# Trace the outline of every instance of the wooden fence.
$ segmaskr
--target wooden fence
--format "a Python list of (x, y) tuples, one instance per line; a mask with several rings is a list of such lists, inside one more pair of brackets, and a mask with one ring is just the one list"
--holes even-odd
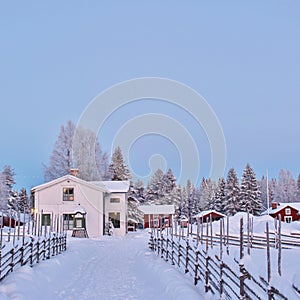
[[(50, 225), (44, 225), (42, 221), (42, 214), (36, 214), (34, 219), (30, 214), (23, 214), (22, 221), (19, 212), (17, 216), (13, 222), (9, 221), (9, 225), (13, 223), (13, 226), (5, 227), (4, 216), (0, 217), (1, 224), (0, 235), (0, 281), (4, 278), (16, 268), (28, 264), (32, 267), (36, 263), (50, 258), (66, 250), (67, 237), (66, 233), (63, 229), (63, 220), (57, 216), (52, 217), (53, 221)], [(11, 215), (8, 219), (12, 220)]]
[(54, 256), (66, 250), (66, 234), (65, 233), (61, 234), (54, 234), (48, 237), (35, 237), (31, 236), (22, 243), (13, 245), (12, 243), (5, 244), (5, 245), (0, 251), (0, 281), (13, 271), (16, 267), (21, 266), (28, 264), (32, 267), (34, 263), (38, 263), (42, 260), (49, 259)]
[(243, 263), (244, 247), (243, 222), (241, 218), (240, 247), (240, 261), (230, 258), (225, 251), (226, 247), (223, 242), (224, 238), (221, 231), (219, 238), (219, 246), (218, 251), (213, 251), (209, 246), (209, 240), (207, 234), (206, 243), (202, 245), (190, 237), (185, 237), (181, 236), (180, 239), (173, 234), (173, 229), (170, 235), (168, 231), (164, 231), (159, 228), (152, 229), (149, 244), (150, 249), (156, 252), (156, 254), (166, 261), (170, 261), (172, 264), (184, 269), (185, 273), (190, 273), (193, 277), (195, 286), (199, 281), (203, 282), (206, 292), (211, 292), (221, 299), (288, 299), (285, 295), (270, 284), (270, 278), (264, 278), (260, 276), (254, 277), (245, 267)]

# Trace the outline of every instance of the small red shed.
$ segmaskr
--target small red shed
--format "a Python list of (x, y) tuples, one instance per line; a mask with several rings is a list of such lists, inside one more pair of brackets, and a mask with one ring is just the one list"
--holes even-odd
[(270, 208), (263, 213), (265, 215), (269, 214), (271, 216), (275, 218), (279, 219), (279, 215), (281, 216), (281, 220), (287, 223), (290, 223), (294, 221), (300, 220), (300, 202), (292, 203), (281, 203), (273, 202)]
[(207, 219), (209, 222), (211, 217), (212, 221), (220, 220), (222, 218), (227, 216), (215, 210), (205, 210), (207, 211), (203, 211), (193, 216), (193, 218), (199, 219), (201, 223), (207, 222)]
[(152, 228), (167, 227), (171, 227), (172, 225), (173, 217), (175, 213), (175, 209), (174, 205), (142, 205), (138, 208), (143, 212), (144, 216), (144, 228)]

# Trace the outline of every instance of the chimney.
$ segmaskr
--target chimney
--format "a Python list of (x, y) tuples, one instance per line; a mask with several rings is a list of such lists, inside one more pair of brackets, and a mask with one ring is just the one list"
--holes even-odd
[(71, 168), (73, 169), (70, 169), (70, 172), (72, 176), (77, 177), (78, 177), (78, 175), (79, 169), (75, 168)]
[(271, 209), (277, 209), (277, 202), (273, 202), (271, 207), (273, 208)]

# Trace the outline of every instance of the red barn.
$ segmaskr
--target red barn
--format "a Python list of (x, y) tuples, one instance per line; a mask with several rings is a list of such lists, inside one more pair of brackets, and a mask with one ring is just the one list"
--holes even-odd
[(300, 202), (292, 203), (279, 203), (273, 202), (271, 207), (262, 214), (266, 215), (268, 214), (271, 216), (275, 218), (279, 219), (279, 215), (281, 216), (281, 220), (287, 223), (290, 223), (294, 221), (300, 220)]
[(175, 213), (175, 209), (174, 205), (142, 205), (138, 208), (143, 212), (144, 216), (144, 228), (148, 228), (167, 227), (171, 227), (172, 225), (173, 217)]
[(214, 221), (218, 220), (224, 217), (226, 217), (227, 216), (223, 214), (214, 210), (205, 210), (207, 211), (203, 211), (193, 216), (194, 218), (199, 219), (201, 223), (204, 222), (210, 221), (210, 217), (211, 218), (213, 222)]

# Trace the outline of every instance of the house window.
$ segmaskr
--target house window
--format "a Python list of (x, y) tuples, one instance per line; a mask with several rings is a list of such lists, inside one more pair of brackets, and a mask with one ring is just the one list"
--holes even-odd
[(63, 188), (63, 201), (74, 201), (74, 188)]
[(292, 214), (291, 213), (291, 209), (290, 208), (286, 208), (285, 210), (285, 214), (288, 215)]
[(64, 230), (72, 230), (74, 226), (74, 214), (63, 214), (63, 220)]
[(50, 217), (50, 214), (42, 214), (42, 226), (50, 226), (50, 219), (51, 221)]
[(290, 216), (286, 216), (285, 215), (284, 220), (286, 223), (291, 223), (292, 221), (292, 217)]
[(120, 203), (120, 198), (110, 198), (110, 203)]
[(113, 224), (114, 228), (120, 228), (120, 213), (118, 212), (112, 212), (114, 213), (109, 213), (109, 219)]

